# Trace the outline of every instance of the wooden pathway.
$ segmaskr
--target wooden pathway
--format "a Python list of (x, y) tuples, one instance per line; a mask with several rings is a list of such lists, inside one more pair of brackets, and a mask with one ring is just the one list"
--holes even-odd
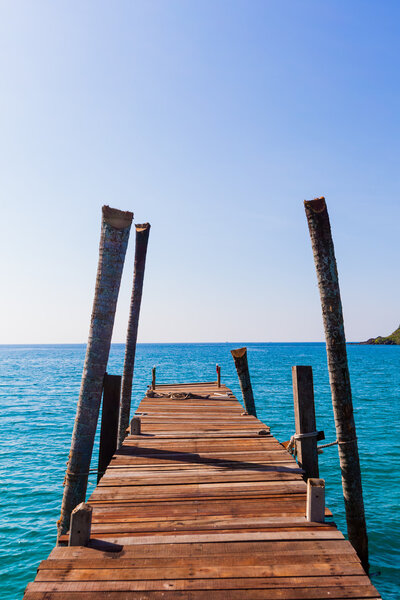
[[(296, 462), (269, 432), (268, 428), (256, 418), (246, 415), (243, 408), (228, 388), (212, 383), (157, 385), (155, 392), (163, 397), (144, 398), (137, 411), (142, 420), (142, 436), (128, 436), (88, 501), (94, 509), (90, 547), (57, 547), (39, 567), (35, 581), (28, 586), (23, 600), (156, 600), (161, 599), (214, 600), (378, 599), (379, 595), (364, 572), (352, 547), (332, 522), (310, 523), (305, 520), (306, 486)], [(168, 394), (182, 394), (183, 398), (169, 398)]]

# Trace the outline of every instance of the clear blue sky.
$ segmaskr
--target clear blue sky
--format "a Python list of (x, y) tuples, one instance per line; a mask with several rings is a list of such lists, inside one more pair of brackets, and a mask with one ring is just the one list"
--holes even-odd
[[(317, 285), (302, 200), (325, 194), (330, 212), (338, 262), (348, 341), (391, 332), (400, 322), (399, 91), (399, 37), (400, 3), (396, 1), (210, 0), (80, 1), (2, 0), (0, 7), (0, 61), (1, 335), (2, 343), (86, 342), (97, 263), (101, 204), (134, 211), (136, 222), (152, 222), (139, 341), (323, 341), (323, 332)], [(132, 234), (120, 295), (114, 341), (125, 340), (135, 244)]]

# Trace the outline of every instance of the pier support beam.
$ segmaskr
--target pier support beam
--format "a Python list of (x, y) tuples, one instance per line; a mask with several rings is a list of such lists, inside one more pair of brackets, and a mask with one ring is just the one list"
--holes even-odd
[(106, 373), (104, 377), (102, 413), (99, 450), (98, 472), (97, 483), (99, 482), (111, 460), (116, 450), (117, 446), (118, 423), (120, 404), (121, 382), (121, 376), (115, 375), (110, 375)]
[(85, 500), (89, 470), (100, 406), (104, 375), (107, 366), (117, 301), (125, 256), (133, 214), (103, 206), (102, 211), (102, 222), (96, 285), (90, 328), (76, 417), (75, 421), (67, 470), (60, 519), (58, 523), (58, 535), (66, 533), (69, 528), (71, 512), (79, 504)]
[(329, 375), (338, 445), (348, 532), (349, 539), (356, 551), (366, 572), (368, 572), (368, 543), (362, 491), (361, 475), (356, 432), (353, 410), (350, 380), (347, 357), (345, 334), (337, 268), (327, 206), (324, 198), (318, 198), (304, 203), (310, 234), (319, 287), (326, 341)]
[(126, 435), (129, 424), (134, 369), (138, 328), (141, 303), (148, 242), (150, 227), (149, 223), (136, 225), (136, 237), (134, 269), (133, 284), (128, 325), (123, 372), (118, 437), (118, 447), (120, 447)]
[(247, 347), (231, 350), (231, 353), (234, 360), (238, 376), (246, 410), (248, 414), (257, 417), (249, 370), (247, 356)]
[(304, 469), (306, 478), (319, 478), (318, 460), (317, 439), (314, 398), (312, 366), (292, 366), (293, 389), (296, 438), (295, 443), (298, 463), (301, 468)]
[(221, 387), (221, 366), (217, 364), (216, 366), (217, 378), (217, 387)]
[(152, 380), (151, 389), (154, 390), (155, 390), (156, 384), (156, 369), (155, 365), (152, 369)]

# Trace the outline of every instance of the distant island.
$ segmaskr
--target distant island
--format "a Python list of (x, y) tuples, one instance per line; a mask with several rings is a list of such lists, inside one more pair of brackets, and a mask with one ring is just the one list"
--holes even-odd
[(378, 344), (387, 345), (400, 345), (400, 325), (393, 333), (386, 337), (379, 336), (376, 338), (371, 338), (366, 341), (360, 343), (365, 344), (380, 345)]

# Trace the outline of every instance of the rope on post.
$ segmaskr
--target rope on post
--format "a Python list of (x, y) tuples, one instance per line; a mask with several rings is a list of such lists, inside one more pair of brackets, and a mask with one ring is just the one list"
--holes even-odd
[[(303, 433), (296, 434), (296, 433), (291, 436), (289, 443), (287, 447), (287, 451), (294, 456), (297, 454), (296, 449), (296, 441), (302, 439), (316, 437), (318, 441), (318, 439), (324, 439), (324, 431), (315, 431), (311, 432)], [(333, 445), (337, 443), (337, 440), (336, 442), (322, 446), (318, 446), (318, 449), (326, 447)]]
[[(304, 438), (318, 436), (323, 432), (315, 431), (317, 432), (313, 432), (304, 434), (295, 434), (291, 436), (289, 443), (287, 447), (287, 451), (294, 456), (296, 456), (296, 440)], [(340, 444), (344, 444), (355, 443), (356, 440), (345, 441), (341, 442), (337, 440), (336, 441), (325, 444), (317, 446), (318, 451), (330, 447)]]

